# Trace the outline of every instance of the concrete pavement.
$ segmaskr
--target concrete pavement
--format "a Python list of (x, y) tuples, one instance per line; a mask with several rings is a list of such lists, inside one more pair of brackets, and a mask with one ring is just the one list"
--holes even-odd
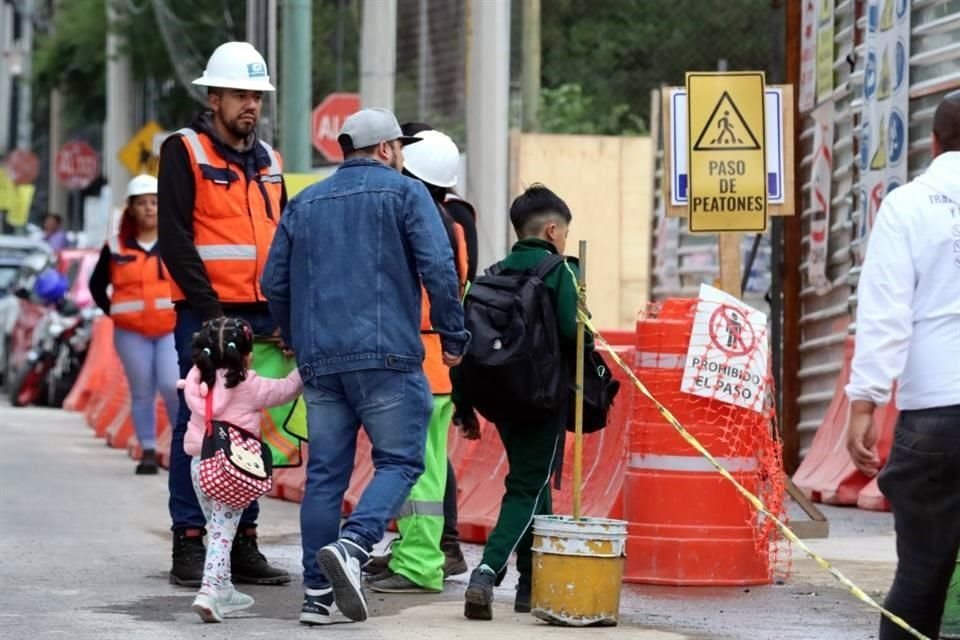
[[(725, 639), (875, 639), (876, 616), (835, 585), (833, 579), (807, 560), (796, 556), (786, 584), (746, 588), (692, 588), (625, 587), (620, 628), (576, 631), (552, 628), (512, 612), (512, 585), (500, 587), (494, 623), (468, 622), (461, 615), (465, 577), (449, 582), (445, 593), (433, 596), (371, 596), (372, 619), (363, 624), (311, 629), (297, 625), (301, 591), (297, 580), (287, 587), (245, 587), (258, 603), (244, 616), (220, 625), (203, 625), (189, 609), (194, 592), (167, 584), (170, 542), (166, 506), (166, 476), (136, 477), (129, 457), (94, 438), (80, 416), (52, 410), (0, 407), (0, 637), (15, 640), (63, 636), (83, 640), (211, 639), (243, 637), (390, 639), (452, 638), (462, 640), (498, 638), (551, 638), (572, 633), (598, 638), (623, 637), (640, 640)], [(888, 586), (895, 559), (889, 515), (830, 509), (835, 538), (813, 544), (871, 594), (877, 595)], [(261, 514), (261, 546), (270, 559), (299, 576), (298, 505), (266, 499)], [(479, 556), (478, 546), (467, 550), (473, 564)]]

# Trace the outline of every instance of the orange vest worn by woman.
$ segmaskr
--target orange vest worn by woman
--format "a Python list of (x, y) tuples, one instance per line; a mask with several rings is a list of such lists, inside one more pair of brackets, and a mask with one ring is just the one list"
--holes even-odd
[(157, 338), (173, 331), (176, 319), (171, 293), (172, 282), (160, 258), (156, 245), (147, 253), (133, 238), (123, 239), (114, 236), (108, 244), (111, 253), (110, 268), (110, 282), (113, 288), (110, 307), (110, 315), (117, 327), (139, 333), (150, 338)]

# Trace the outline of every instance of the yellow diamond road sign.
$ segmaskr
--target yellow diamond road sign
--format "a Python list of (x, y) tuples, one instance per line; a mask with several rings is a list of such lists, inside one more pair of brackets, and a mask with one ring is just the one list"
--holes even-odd
[(133, 176), (145, 173), (156, 176), (158, 172), (159, 145), (155, 143), (167, 135), (166, 131), (156, 122), (150, 121), (118, 152), (118, 158)]
[(685, 77), (688, 100), (689, 189), (688, 206), (689, 230), (704, 232), (743, 231), (765, 231), (767, 215), (767, 184), (764, 115), (764, 72), (703, 73), (691, 72)]

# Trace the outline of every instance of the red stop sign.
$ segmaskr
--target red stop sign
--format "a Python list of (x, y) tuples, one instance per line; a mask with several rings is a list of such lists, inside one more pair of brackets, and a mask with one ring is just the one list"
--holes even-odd
[(39, 161), (37, 156), (32, 151), (21, 149), (15, 149), (8, 156), (6, 162), (9, 173), (11, 178), (15, 184), (24, 185), (33, 183), (37, 180), (39, 173)]
[(89, 186), (98, 175), (99, 167), (98, 155), (95, 150), (83, 141), (75, 140), (64, 144), (57, 154), (56, 159), (55, 171), (58, 181), (68, 189), (75, 190), (82, 190)]
[(360, 110), (360, 94), (348, 93), (331, 93), (312, 111), (312, 139), (313, 145), (329, 162), (343, 162), (343, 155), (337, 139), (344, 120), (354, 113)]

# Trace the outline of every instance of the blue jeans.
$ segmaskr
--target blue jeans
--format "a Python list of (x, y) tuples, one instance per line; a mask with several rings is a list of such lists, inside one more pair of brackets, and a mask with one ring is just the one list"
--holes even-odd
[(156, 397), (159, 392), (166, 406), (167, 412), (171, 419), (176, 416), (178, 408), (177, 382), (178, 378), (177, 353), (172, 333), (156, 338), (150, 338), (136, 332), (115, 328), (114, 333), (115, 347), (123, 366), (128, 382), (131, 398), (131, 412), (137, 439), (143, 449), (156, 450)]
[[(421, 369), (412, 372), (372, 369), (316, 377), (308, 381), (304, 388), (309, 435), (309, 456), (306, 474), (306, 485), (301, 507), (301, 530), (303, 550), (304, 584), (306, 588), (321, 589), (329, 586), (318, 565), (316, 555), (321, 548), (343, 536), (369, 550), (382, 539), (386, 525), (395, 515), (424, 469), (423, 461), (426, 433), (432, 409), (432, 398), (426, 378)], [(343, 498), (353, 471), (358, 430), (362, 424), (372, 444), (375, 473), (354, 511), (341, 528), (341, 517)]]
[[(191, 412), (184, 401), (182, 390), (179, 394), (179, 409), (172, 435), (168, 483), (170, 496), (169, 507), (173, 530), (189, 528), (205, 528), (206, 521), (194, 491), (190, 470), (191, 457), (183, 451), (183, 442)], [(192, 366), (191, 344), (194, 334), (200, 330), (203, 322), (201, 314), (191, 308), (177, 309), (177, 321), (174, 333), (181, 378), (185, 377)], [(249, 322), (255, 335), (271, 335), (276, 327), (268, 311), (248, 313), (236, 312), (228, 313), (233, 317), (241, 317)], [(255, 501), (244, 511), (239, 527), (255, 526), (259, 511), (259, 504)]]

